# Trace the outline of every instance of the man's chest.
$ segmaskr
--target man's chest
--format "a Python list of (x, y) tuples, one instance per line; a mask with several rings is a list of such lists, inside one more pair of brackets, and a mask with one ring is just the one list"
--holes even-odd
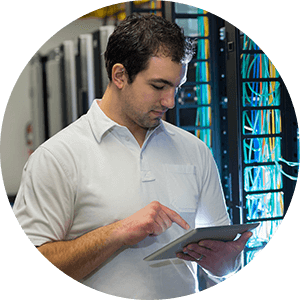
[[(128, 217), (154, 200), (180, 213), (186, 213), (194, 215), (196, 211), (199, 199), (199, 193), (198, 184), (196, 176), (195, 166), (186, 163), (177, 159), (172, 158), (166, 149), (161, 149), (154, 154), (149, 151), (133, 151), (121, 145), (119, 148), (113, 147), (103, 148), (101, 153), (95, 153), (80, 164), (81, 168), (77, 188), (73, 225), (70, 234), (75, 235), (83, 230), (89, 231), (97, 228)], [(165, 158), (169, 155), (169, 159)]]

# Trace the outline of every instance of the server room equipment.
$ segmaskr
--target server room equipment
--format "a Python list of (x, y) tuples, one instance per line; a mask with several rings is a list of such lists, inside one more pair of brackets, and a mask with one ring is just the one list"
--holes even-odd
[[(182, 4), (157, 1), (150, 1), (141, 8), (131, 1), (126, 4), (126, 12), (155, 13), (172, 19), (185, 29), (185, 34), (197, 41), (196, 53), (190, 64), (186, 83), (182, 87), (178, 94), (176, 107), (168, 112), (166, 120), (189, 131), (204, 141), (212, 151), (219, 169), (229, 214), (233, 224), (258, 222), (263, 224), (256, 230), (246, 249), (245, 263), (249, 262), (258, 250), (268, 242), (283, 218), (289, 205), (294, 189), (299, 165), (298, 130), (295, 114), (285, 86), (276, 69), (263, 52), (245, 35), (223, 20), (203, 10)], [(102, 98), (108, 82), (104, 61), (104, 53), (109, 35), (113, 32), (115, 26), (102, 26), (95, 33), (79, 36), (76, 70), (76, 78), (79, 89), (78, 106), (78, 116), (87, 111), (94, 98)], [(65, 77), (61, 70), (66, 70), (65, 62), (62, 58), (67, 48), (62, 46), (52, 51), (45, 64), (48, 121), (45, 126), (49, 132), (49, 136), (63, 127), (64, 99)]]
[[(256, 253), (266, 245), (281, 223), (291, 200), (297, 178), (299, 162), (298, 135), (298, 125), (290, 98), (283, 81), (272, 63), (257, 45), (243, 33), (225, 21), (209, 13), (197, 8), (177, 3), (172, 3), (172, 19), (185, 30), (185, 35), (197, 41), (196, 53), (189, 66), (187, 82), (183, 85), (177, 96), (175, 109), (168, 114), (167, 120), (199, 137), (211, 149), (219, 169), (229, 214), (234, 224), (261, 222), (247, 245), (245, 253), (245, 264), (252, 260)], [(154, 4), (150, 2), (149, 12), (160, 13), (153, 6), (160, 7), (159, 3)], [(134, 10), (146, 12), (145, 8)]]
[(34, 144), (31, 150), (34, 151), (39, 145), (65, 127), (74, 121), (83, 114), (87, 112), (92, 103), (95, 98), (102, 98), (109, 81), (105, 68), (104, 55), (109, 36), (113, 31), (115, 27), (111, 25), (107, 26), (101, 26), (96, 32), (79, 35), (75, 40), (67, 40), (44, 56), (37, 55), (31, 60), (30, 67), (31, 81), (32, 123), (34, 133)]
[(93, 52), (94, 66), (95, 98), (101, 99), (109, 82), (109, 80), (106, 71), (105, 65), (104, 54), (109, 37), (114, 30), (115, 27), (111, 25), (101, 26), (98, 30), (93, 33)]
[(93, 45), (93, 39), (92, 34), (81, 34), (78, 39), (78, 48), (77, 71), (77, 76), (78, 104), (77, 102), (78, 108), (79, 116), (86, 113), (91, 105), (91, 104), (95, 98), (94, 68)]
[(245, 263), (251, 261), (259, 250), (267, 244), (280, 225), (285, 215), (291, 201), (297, 178), (299, 162), (297, 133), (298, 129), (295, 113), (291, 100), (283, 81), (275, 67), (262, 50), (246, 35), (230, 24), (226, 22), (227, 46), (227, 86), (228, 100), (230, 151), (231, 158), (230, 171), (232, 175), (232, 200), (236, 209), (234, 216), (234, 222), (247, 223), (258, 222), (262, 223), (254, 232), (247, 244), (245, 251)]
[(30, 60), (30, 71), (29, 69), (30, 74), (29, 79), (30, 77), (30, 88), (31, 110), (31, 116), (32, 136), (33, 134), (30, 150), (33, 151), (42, 143), (46, 140), (46, 131), (47, 117), (45, 108), (44, 97), (43, 67), (41, 55), (37, 54)]
[(75, 68), (75, 60), (74, 41), (64, 41), (61, 46), (56, 48), (49, 53), (45, 64), (47, 99), (48, 127), (49, 137), (50, 137), (72, 122), (77, 119), (78, 115), (77, 108), (76, 77)]

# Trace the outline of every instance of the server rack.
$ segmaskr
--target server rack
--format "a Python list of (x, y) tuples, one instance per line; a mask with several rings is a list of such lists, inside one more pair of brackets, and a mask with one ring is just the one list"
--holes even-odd
[(111, 25), (106, 25), (108, 26), (103, 26), (98, 30), (93, 33), (93, 54), (94, 66), (94, 70), (95, 98), (101, 99), (109, 82), (105, 66), (104, 54), (109, 37), (114, 31), (115, 27)]
[[(217, 26), (218, 18), (211, 14), (198, 8), (178, 3), (173, 3), (173, 19), (178, 25), (184, 29), (186, 36), (196, 41), (196, 52), (189, 66), (187, 77), (187, 82), (183, 85), (176, 98), (175, 115), (175, 124), (180, 127), (190, 132), (206, 143), (211, 150), (218, 166), (220, 174), (223, 175), (224, 167), (221, 155), (221, 143), (220, 107), (219, 80), (220, 76), (217, 64), (218, 57), (217, 50), (219, 44)], [(226, 135), (226, 130), (222, 132)]]
[(231, 194), (234, 211), (233, 218), (235, 223), (261, 222), (260, 226), (254, 232), (245, 249), (244, 263), (246, 264), (252, 260), (256, 253), (266, 245), (275, 232), (284, 217), (291, 200), (295, 185), (299, 165), (297, 132), (298, 128), (295, 113), (288, 93), (283, 81), (275, 67), (264, 53), (250, 38), (226, 21), (227, 65), (228, 117), (230, 154)]
[(31, 110), (31, 116), (32, 134), (33, 134), (31, 147), (30, 148), (31, 151), (34, 151), (39, 145), (45, 141), (46, 137), (46, 133), (47, 129), (46, 130), (47, 117), (46, 106), (44, 102), (44, 95), (43, 66), (42, 57), (40, 54), (36, 54), (30, 61), (30, 88)]
[(48, 123), (48, 129), (49, 137), (53, 136), (56, 133), (61, 130), (64, 126), (63, 109), (62, 109), (64, 102), (62, 97), (63, 93), (64, 86), (63, 81), (64, 81), (62, 63), (62, 53), (60, 48), (56, 48), (49, 53), (45, 65), (46, 76), (47, 96), (47, 101)]
[(103, 73), (103, 69), (105, 69), (105, 65), (103, 64), (102, 55), (103, 57), (103, 52), (101, 48), (100, 30), (98, 30), (93, 33), (93, 48), (94, 68), (94, 72), (95, 92), (95, 98), (99, 98), (98, 99), (102, 98), (102, 97), (104, 93), (104, 89), (101, 78)]
[(106, 26), (102, 26), (96, 31), (90, 34), (80, 35), (78, 39), (77, 71), (78, 93), (78, 116), (85, 114), (87, 112), (95, 98), (101, 99), (109, 82), (105, 66), (104, 54), (109, 36), (113, 32), (115, 27), (111, 25)]
[(92, 34), (83, 34), (79, 36), (78, 41), (77, 67), (77, 82), (78, 104), (77, 102), (78, 110), (78, 117), (86, 113), (91, 105), (92, 101), (95, 99), (94, 66), (93, 38)]
[(44, 65), (44, 69), (45, 83), (44, 87), (45, 91), (44, 95), (46, 99), (47, 113), (47, 126), (48, 130), (45, 137), (46, 139), (52, 136), (72, 122), (77, 119), (78, 115), (77, 106), (76, 77), (75, 60), (76, 52), (74, 48), (74, 41), (64, 41), (61, 46), (54, 49), (43, 59)]

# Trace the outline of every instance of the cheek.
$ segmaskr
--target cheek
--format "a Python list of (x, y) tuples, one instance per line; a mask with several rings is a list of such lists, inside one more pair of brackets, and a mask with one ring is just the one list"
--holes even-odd
[(131, 104), (131, 107), (134, 108), (141, 113), (147, 113), (154, 108), (156, 108), (161, 105), (159, 105), (159, 104), (161, 97), (162, 92), (153, 91), (153, 90), (147, 87), (142, 86), (137, 89), (133, 89), (129, 95), (128, 93), (128, 97)]
[(155, 93), (147, 91), (140, 91), (135, 97), (135, 102), (137, 106), (140, 110), (147, 111), (152, 109), (152, 108), (157, 106), (156, 103), (158, 102), (159, 98)]
[(150, 104), (154, 104), (156, 101), (156, 99), (158, 99), (157, 95), (156, 95), (153, 93), (144, 93), (143, 96), (144, 101)]

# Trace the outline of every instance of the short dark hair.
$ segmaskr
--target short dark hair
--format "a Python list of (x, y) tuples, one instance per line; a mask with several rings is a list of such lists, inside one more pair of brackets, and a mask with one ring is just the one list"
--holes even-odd
[(132, 83), (136, 75), (147, 68), (149, 59), (159, 53), (163, 53), (166, 57), (171, 57), (172, 61), (180, 63), (188, 63), (191, 59), (194, 53), (194, 47), (192, 42), (184, 36), (183, 30), (176, 24), (156, 15), (142, 15), (134, 13), (123, 20), (116, 28), (109, 38), (105, 56), (106, 67), (109, 79), (112, 80), (112, 67), (117, 63), (123, 64), (129, 77), (129, 82)]

